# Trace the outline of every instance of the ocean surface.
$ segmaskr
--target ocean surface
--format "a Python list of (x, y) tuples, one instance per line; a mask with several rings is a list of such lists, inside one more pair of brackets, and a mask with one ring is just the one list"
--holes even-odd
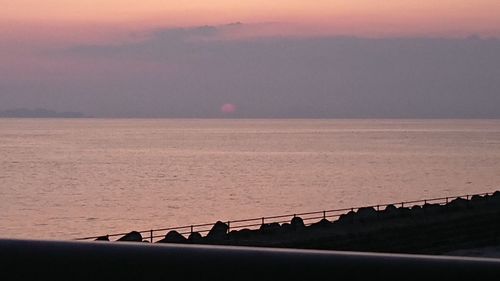
[(275, 215), (313, 211), (500, 190), (500, 120), (198, 120), (142, 119), (0, 119), (0, 237), (56, 239), (67, 239), (118, 232)]

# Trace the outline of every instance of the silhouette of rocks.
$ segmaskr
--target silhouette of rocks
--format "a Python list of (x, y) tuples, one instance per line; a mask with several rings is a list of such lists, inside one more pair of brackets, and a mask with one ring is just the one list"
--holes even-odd
[(449, 209), (454, 210), (462, 210), (467, 208), (468, 206), (469, 201), (465, 199), (461, 198), (457, 198), (453, 200), (446, 205)]
[(323, 228), (327, 228), (333, 225), (329, 220), (325, 219), (322, 219), (318, 222), (314, 223), (309, 226), (311, 229), (315, 229), (319, 228), (319, 229)]
[(202, 241), (202, 237), (203, 238), (201, 234), (198, 232), (192, 232), (188, 237), (188, 241), (191, 243), (200, 243), (198, 242)]
[[(333, 222), (323, 219), (306, 226), (303, 219), (297, 216), (293, 217), (289, 223), (274, 223), (262, 224), (259, 229), (249, 229), (233, 230), (228, 233), (229, 226), (220, 221), (216, 222), (205, 238), (197, 232), (191, 233), (188, 239), (174, 231), (169, 232), (161, 242), (209, 244), (295, 248), (320, 249), (427, 254), (439, 254), (455, 250), (493, 245), (500, 245), (500, 192), (496, 192), (490, 196), (472, 196), (469, 200), (462, 198), (456, 198), (443, 205), (426, 203), (422, 206), (398, 207), (389, 204), (384, 210), (378, 211), (372, 207), (361, 208), (339, 216), (338, 220)], [(140, 233), (132, 232), (122, 237), (118, 241), (141, 241)]]
[(269, 224), (262, 224), (259, 230), (260, 230), (261, 233), (266, 235), (279, 233), (281, 230), (281, 225), (280, 227), (279, 223), (271, 223)]
[(252, 230), (245, 228), (246, 229), (235, 230), (231, 231), (228, 235), (229, 238), (233, 240), (246, 240), (251, 239), (257, 237), (260, 233), (260, 231), (258, 230)]
[(101, 236), (95, 239), (95, 241), (110, 241), (109, 238), (109, 236), (107, 235), (103, 235), (105, 236)]
[(130, 242), (142, 242), (143, 238), (141, 234), (140, 233), (136, 231), (133, 231), (118, 239), (117, 241)]
[(285, 233), (293, 230), (292, 226), (288, 223), (283, 223), (281, 226), (282, 233), (283, 232)]
[(437, 204), (431, 204), (425, 203), (422, 208), (426, 215), (430, 215), (439, 214), (443, 209), (441, 205)]
[(217, 221), (207, 235), (207, 238), (218, 239), (225, 238), (229, 228), (228, 225), (220, 221)]
[(187, 243), (188, 239), (187, 239), (182, 235), (178, 232), (174, 230), (172, 230), (167, 233), (163, 239), (158, 241), (158, 243), (175, 243), (182, 244)]
[(345, 214), (341, 214), (339, 217), (338, 222), (341, 223), (345, 224), (346, 223), (352, 223), (354, 222), (354, 218), (356, 213), (353, 211), (349, 211), (349, 212)]
[(290, 224), (292, 228), (292, 229), (297, 230), (304, 229), (305, 227), (305, 225), (303, 219), (297, 216), (296, 216), (292, 218)]
[(360, 208), (356, 213), (356, 219), (361, 222), (365, 222), (373, 220), (377, 218), (377, 211), (372, 207), (363, 207), (365, 208)]
[(386, 207), (382, 212), (383, 217), (387, 219), (391, 219), (396, 218), (400, 216), (400, 210), (395, 206), (391, 204), (391, 205), (386, 206)]

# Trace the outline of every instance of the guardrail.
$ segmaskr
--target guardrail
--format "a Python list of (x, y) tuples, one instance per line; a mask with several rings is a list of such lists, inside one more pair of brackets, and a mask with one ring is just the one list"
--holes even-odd
[(10, 280), (236, 280), (321, 280), (340, 279), (359, 280), (369, 278), (388, 280), (399, 280), (406, 278), (412, 280), (442, 279), (449, 280), (497, 280), (500, 275), (500, 259), (392, 254), (285, 249), (221, 246), (136, 243), (110, 243), (63, 241), (0, 240), (0, 269), (2, 276)]
[[(307, 226), (321, 219), (333, 220), (348, 212), (353, 212), (363, 208), (374, 208), (378, 211), (382, 210), (391, 205), (399, 207), (421, 206), (427, 204), (438, 204), (442, 205), (447, 204), (452, 200), (459, 198), (468, 200), (474, 196), (488, 196), (493, 194), (493, 192), (488, 192), (484, 193), (470, 194), (456, 196), (425, 199), (399, 202), (348, 208), (326, 210), (282, 215), (262, 217), (255, 218), (225, 221), (228, 227), (228, 232), (232, 230), (240, 230), (246, 228), (251, 229), (255, 229), (264, 224), (275, 223), (289, 223), (293, 217), (299, 217), (303, 220), (305, 225)], [(175, 230), (183, 235), (188, 235), (194, 232), (203, 233), (208, 233), (215, 223), (205, 223), (203, 224), (197, 224), (145, 230), (137, 231), (141, 234), (143, 238), (153, 242), (159, 238), (163, 238), (167, 232)], [(111, 238), (125, 236), (128, 232), (117, 233), (79, 238), (75, 240), (93, 240), (104, 237)]]

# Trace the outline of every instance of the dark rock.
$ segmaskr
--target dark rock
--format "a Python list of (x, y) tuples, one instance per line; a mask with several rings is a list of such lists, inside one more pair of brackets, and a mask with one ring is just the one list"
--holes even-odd
[(500, 191), (496, 191), (490, 196), (489, 196), (488, 200), (492, 202), (489, 203), (498, 204), (500, 201)]
[(438, 204), (433, 204), (425, 203), (422, 208), (423, 210), (426, 215), (432, 215), (440, 213), (441, 209), (442, 211), (442, 206)]
[(202, 235), (198, 232), (194, 232), (190, 233), (190, 234), (188, 238), (188, 241), (192, 243), (199, 243), (203, 239)]
[(239, 230), (234, 230), (229, 233), (229, 238), (234, 239), (248, 239), (254, 237), (256, 233), (256, 231), (255, 230), (245, 229), (247, 228)]
[(488, 195), (483, 196), (477, 195), (473, 195), (470, 200), (469, 202), (469, 206), (467, 207), (474, 208), (481, 208), (485, 207), (493, 202)]
[(172, 243), (183, 244), (187, 242), (187, 239), (182, 235), (176, 231), (175, 230), (169, 231), (165, 236), (165, 238), (157, 242), (160, 243)]
[(132, 231), (119, 239), (116, 241), (131, 242), (142, 242), (143, 238), (141, 234), (140, 233), (136, 231)]
[(296, 230), (305, 228), (305, 223), (304, 225), (303, 219), (297, 216), (296, 216), (294, 217), (293, 217), (290, 224), (292, 227), (292, 228)]
[(474, 195), (471, 197), (471, 201), (481, 201), (485, 199), (485, 197), (478, 195)]
[(424, 210), (423, 212), (423, 207), (419, 205), (415, 205), (410, 208), (411, 212), (411, 214), (413, 217), (417, 217), (425, 214)]
[(288, 223), (283, 223), (281, 226), (281, 231), (283, 232), (287, 232), (293, 230), (292, 226)]
[(103, 236), (101, 236), (95, 239), (95, 241), (110, 241), (109, 238), (109, 236), (107, 235)]
[(329, 227), (333, 225), (329, 220), (325, 219), (321, 219), (320, 221), (312, 224), (309, 226), (313, 229), (320, 228), (325, 228)]
[(385, 209), (383, 210), (387, 212), (392, 212), (397, 210), (397, 207), (392, 204), (388, 204), (390, 205), (387, 205)]
[(217, 221), (207, 235), (208, 238), (221, 238), (225, 237), (227, 233), (229, 228), (228, 225), (220, 221)]
[(349, 211), (348, 213), (340, 215), (338, 221), (338, 222), (343, 223), (352, 223), (354, 221), (355, 213), (354, 211)]
[(377, 211), (372, 207), (365, 207), (358, 209), (357, 213), (356, 211), (355, 219), (361, 222), (366, 222), (377, 218)]
[(386, 206), (386, 207), (382, 212), (383, 217), (389, 219), (398, 217), (400, 214), (398, 208), (391, 204), (389, 205)]
[(269, 224), (262, 224), (259, 230), (260, 230), (261, 233), (266, 235), (271, 234), (275, 234), (279, 232), (280, 232), (281, 228), (279, 224), (280, 223), (271, 223)]
[(409, 217), (411, 214), (411, 209), (407, 207), (400, 207), (399, 209), (398, 207), (399, 217)]
[(458, 197), (447, 204), (448, 209), (455, 211), (467, 208), (468, 206), (469, 201), (465, 199)]

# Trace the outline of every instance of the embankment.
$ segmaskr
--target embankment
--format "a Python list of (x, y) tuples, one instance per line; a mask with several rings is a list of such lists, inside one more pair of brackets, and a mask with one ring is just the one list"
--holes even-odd
[[(489, 246), (500, 245), (500, 192), (498, 191), (490, 195), (481, 196), (475, 195), (468, 200), (461, 198), (457, 198), (446, 204), (426, 204), (422, 206), (400, 207), (389, 205), (383, 210), (378, 211), (374, 208), (363, 208), (341, 215), (335, 222), (324, 219), (310, 225), (306, 226), (300, 217), (294, 217), (289, 223), (277, 224), (279, 223), (262, 224), (259, 229), (244, 229), (228, 231), (228, 225), (218, 221), (205, 237), (195, 231), (186, 237), (175, 231), (168, 232), (162, 240), (156, 243), (179, 243), (251, 246), (310, 249), (320, 249), (377, 252), (428, 254), (441, 254), (456, 250)], [(132, 232), (118, 240), (124, 241), (143, 241), (139, 232)]]

